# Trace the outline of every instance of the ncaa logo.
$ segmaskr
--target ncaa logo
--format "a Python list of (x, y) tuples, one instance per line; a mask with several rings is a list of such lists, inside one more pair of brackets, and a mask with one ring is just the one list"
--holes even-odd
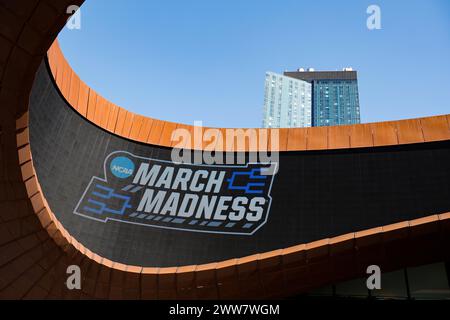
[(121, 156), (117, 157), (112, 160), (110, 165), (110, 169), (113, 175), (121, 179), (125, 179), (131, 176), (134, 173), (135, 165), (129, 158)]

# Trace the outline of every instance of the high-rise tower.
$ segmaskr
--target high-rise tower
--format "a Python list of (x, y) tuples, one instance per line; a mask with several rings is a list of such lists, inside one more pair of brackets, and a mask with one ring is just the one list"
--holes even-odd
[(312, 126), (328, 126), (360, 123), (360, 113), (357, 74), (352, 68), (344, 68), (343, 71), (314, 71), (314, 69), (308, 69), (307, 71), (300, 69), (294, 72), (285, 72), (284, 75), (295, 79), (309, 82), (312, 86)]

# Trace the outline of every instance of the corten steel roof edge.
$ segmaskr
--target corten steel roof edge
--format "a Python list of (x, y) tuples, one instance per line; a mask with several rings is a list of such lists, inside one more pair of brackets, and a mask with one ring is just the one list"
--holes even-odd
[[(278, 151), (308, 151), (387, 146), (437, 141), (450, 140), (450, 115), (445, 115), (404, 120), (380, 122), (374, 123), (325, 127), (267, 129), (267, 136), (263, 136), (258, 149), (250, 145), (249, 140), (245, 139), (245, 147), (232, 143), (227, 151), (233, 152), (267, 150), (273, 150), (270, 141), (271, 131), (278, 131), (279, 141)], [(167, 147), (174, 147), (175, 143), (171, 139), (173, 131), (179, 128), (187, 129), (193, 138), (194, 126), (150, 118), (128, 111), (105, 99), (80, 79), (65, 58), (57, 41), (55, 41), (48, 51), (48, 60), (53, 76), (62, 95), (77, 112), (91, 122), (107, 131), (119, 136), (138, 142)], [(222, 145), (226, 146), (226, 128), (211, 128), (203, 127), (203, 131), (209, 129), (216, 129), (220, 130), (225, 141)], [(191, 142), (192, 149), (203, 149), (207, 143), (197, 147)], [(261, 133), (259, 130), (255, 130), (258, 140)], [(242, 128), (245, 132), (248, 128)]]
[[(302, 292), (318, 285), (349, 278), (362, 273), (366, 261), (375, 261), (395, 268), (395, 257), (405, 257), (405, 248), (411, 247), (419, 252), (414, 255), (416, 261), (408, 261), (409, 264), (432, 259), (427, 255), (439, 250), (439, 256), (448, 255), (446, 249), (450, 226), (450, 213), (443, 214), (354, 233), (248, 257), (205, 265), (155, 269), (126, 266), (98, 257), (73, 239), (54, 218), (42, 193), (34, 170), (28, 135), (28, 98), (36, 71), (48, 48), (67, 19), (65, 11), (68, 5), (80, 3), (83, 1), (37, 0), (29, 1), (0, 2), (0, 63), (0, 112), (1, 116), (0, 191), (0, 298), (209, 298), (278, 297)], [(66, 267), (75, 263), (81, 267), (83, 278), (83, 287), (81, 291), (70, 291), (65, 287)], [(441, 136), (442, 120), (426, 122), (427, 134)]]

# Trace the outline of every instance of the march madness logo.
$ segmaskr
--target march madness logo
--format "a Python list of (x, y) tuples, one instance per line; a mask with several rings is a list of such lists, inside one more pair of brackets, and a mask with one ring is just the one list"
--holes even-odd
[(269, 164), (253, 163), (245, 165), (208, 165), (176, 164), (172, 162), (140, 157), (124, 151), (116, 151), (107, 156), (104, 162), (104, 177), (93, 176), (74, 211), (75, 214), (106, 223), (111, 220), (115, 221), (152, 227), (198, 232), (244, 235), (252, 235), (267, 222), (272, 199), (270, 195), (272, 184), (277, 170), (276, 163)]

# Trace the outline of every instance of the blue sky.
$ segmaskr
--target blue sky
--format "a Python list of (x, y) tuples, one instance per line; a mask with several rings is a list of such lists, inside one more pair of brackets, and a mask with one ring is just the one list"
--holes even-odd
[[(281, 72), (301, 67), (313, 67), (317, 70), (339, 70), (349, 65), (358, 71), (362, 122), (391, 120), (450, 113), (450, 1), (446, 0), (349, 0), (343, 1), (307, 0), (129, 0), (125, 1), (87, 0), (82, 9), (81, 30), (63, 30), (59, 38), (63, 50), (71, 65), (84, 81), (106, 98), (127, 109), (150, 117), (192, 124), (194, 120), (202, 120), (205, 126), (238, 127), (261, 127), (265, 71)], [(366, 26), (366, 9), (371, 3), (381, 6), (382, 29), (369, 31)]]

